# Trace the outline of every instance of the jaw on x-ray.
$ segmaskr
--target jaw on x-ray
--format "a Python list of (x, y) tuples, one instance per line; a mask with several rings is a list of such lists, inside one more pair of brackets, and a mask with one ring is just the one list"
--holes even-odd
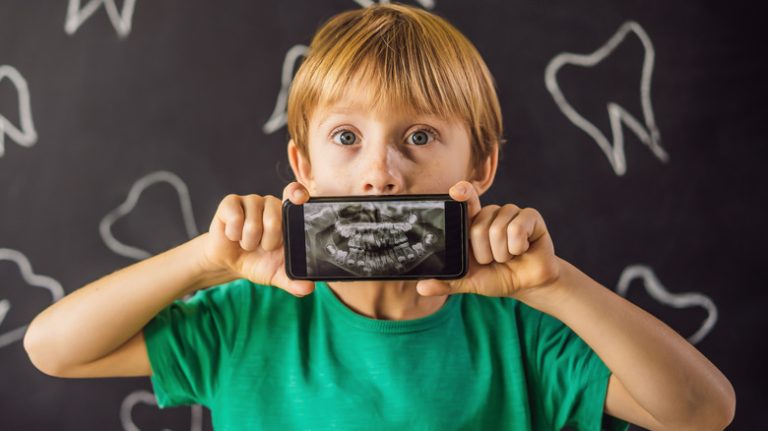
[(445, 267), (445, 236), (444, 203), (431, 201), (382, 202), (345, 202), (339, 203), (317, 202), (304, 204), (305, 245), (308, 275), (321, 276), (395, 276), (399, 274), (437, 274)]

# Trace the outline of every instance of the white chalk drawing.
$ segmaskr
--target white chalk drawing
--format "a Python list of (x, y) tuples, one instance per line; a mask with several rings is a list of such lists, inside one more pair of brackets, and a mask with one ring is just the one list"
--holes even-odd
[(10, 301), (6, 299), (0, 301), (0, 325), (2, 325), (3, 320), (4, 322), (5, 317), (10, 309)]
[[(120, 420), (125, 431), (141, 431), (132, 420), (132, 411), (135, 406), (140, 403), (157, 406), (155, 395), (153, 393), (143, 390), (139, 390), (131, 393), (124, 399), (120, 409)], [(191, 420), (190, 431), (202, 431), (203, 427), (203, 410), (201, 405), (193, 405), (191, 408)], [(170, 431), (167, 428), (163, 431)]]
[(306, 56), (308, 50), (307, 46), (299, 44), (292, 47), (287, 52), (283, 63), (281, 79), (281, 88), (277, 98), (276, 104), (270, 119), (264, 125), (262, 129), (265, 134), (271, 134), (285, 125), (287, 120), (287, 116), (286, 111), (288, 92), (293, 79), (293, 72), (297, 62), (302, 57)]
[(26, 81), (23, 77), (14, 67), (7, 65), (2, 65), (0, 68), (0, 82), (7, 77), (17, 90), (20, 125), (19, 129), (0, 113), (0, 157), (4, 156), (4, 140), (6, 134), (14, 141), (20, 145), (30, 147), (37, 142), (37, 133), (34, 126), (31, 113), (30, 94), (28, 86)]
[(113, 26), (119, 37), (123, 38), (127, 37), (131, 30), (132, 22), (132, 18), (135, 6), (135, 0), (124, 0), (122, 10), (118, 10), (115, 0), (90, 0), (86, 5), (81, 8), (80, 4), (80, 0), (69, 0), (65, 28), (66, 33), (70, 35), (74, 34), (77, 30), (99, 7), (103, 5)]
[(696, 306), (702, 307), (706, 310), (708, 315), (700, 327), (694, 334), (687, 338), (690, 343), (695, 344), (699, 342), (712, 330), (716, 323), (718, 314), (717, 307), (711, 299), (702, 293), (691, 292), (683, 293), (672, 293), (667, 290), (656, 276), (651, 268), (645, 265), (639, 264), (634, 264), (625, 268), (620, 277), (616, 290), (619, 295), (626, 297), (627, 292), (630, 284), (634, 279), (638, 278), (642, 280), (644, 288), (650, 296), (662, 304), (676, 308), (686, 308)]
[(188, 189), (184, 182), (176, 175), (167, 171), (157, 171), (140, 178), (131, 188), (125, 201), (109, 213), (101, 220), (99, 228), (100, 235), (107, 246), (116, 253), (122, 256), (138, 260), (142, 260), (152, 256), (149, 252), (123, 243), (117, 240), (112, 233), (112, 225), (118, 220), (126, 215), (134, 209), (140, 196), (146, 188), (156, 183), (165, 182), (174, 187), (179, 196), (185, 227), (190, 239), (199, 235), (195, 222)]
[[(650, 90), (655, 54), (651, 39), (637, 22), (629, 21), (624, 23), (606, 43), (594, 52), (584, 55), (569, 53), (561, 53), (554, 57), (546, 67), (545, 76), (546, 86), (561, 111), (572, 123), (592, 137), (606, 155), (618, 177), (626, 173), (626, 164), (624, 150), (624, 138), (622, 123), (635, 133), (642, 143), (648, 146), (656, 157), (666, 163), (670, 158), (660, 144), (661, 138), (654, 117), (651, 101)], [(612, 145), (606, 137), (595, 125), (579, 114), (565, 98), (557, 81), (557, 73), (564, 65), (571, 64), (586, 67), (593, 67), (611, 54), (626, 37), (630, 33), (634, 33), (640, 40), (645, 51), (640, 86), (640, 95), (643, 114), (644, 125), (624, 108), (610, 101), (607, 106), (613, 140)]]
[[(426, 9), (434, 9), (435, 5), (435, 0), (416, 0), (420, 5)], [(354, 0), (357, 4), (363, 7), (367, 7), (376, 4), (377, 2), (373, 0)], [(387, 4), (391, 2), (388, 0), (381, 0), (377, 3), (382, 4)]]
[[(50, 292), (52, 299), (52, 303), (57, 301), (62, 298), (65, 294), (64, 290), (59, 282), (51, 277), (35, 274), (28, 259), (21, 253), (15, 250), (4, 248), (0, 248), (0, 261), (7, 260), (14, 262), (19, 267), (20, 273), (24, 281), (29, 285), (46, 289)], [(0, 330), (0, 349), (22, 339), (26, 330), (28, 325), (23, 326), (9, 331)], [(0, 327), (11, 307), (11, 302), (7, 299), (3, 299), (0, 303)]]

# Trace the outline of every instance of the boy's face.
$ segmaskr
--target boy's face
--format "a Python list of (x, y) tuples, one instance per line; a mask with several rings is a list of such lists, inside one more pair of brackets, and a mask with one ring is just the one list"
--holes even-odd
[(308, 132), (310, 165), (293, 142), (289, 143), (289, 158), (296, 178), (309, 189), (310, 196), (445, 193), (460, 180), (469, 180), (481, 194), (489, 187), (495, 173), (496, 155), (490, 157), (483, 172), (471, 179), (470, 155), (472, 150), (468, 130), (461, 121), (413, 114), (405, 110), (387, 109), (375, 112), (359, 102), (364, 97), (355, 97), (358, 91), (348, 90), (338, 103), (316, 108), (310, 119)]

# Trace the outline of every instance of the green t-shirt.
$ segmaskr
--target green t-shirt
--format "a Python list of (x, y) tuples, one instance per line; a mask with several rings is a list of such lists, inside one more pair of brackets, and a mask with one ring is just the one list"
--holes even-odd
[(565, 426), (578, 430), (627, 429), (627, 423), (603, 414), (610, 371), (592, 349), (563, 323), (516, 300), (470, 294), (450, 295), (444, 305), (430, 316), (411, 320), (381, 320), (364, 317), (344, 305), (325, 282), (317, 282), (314, 292), (300, 299), (278, 288), (240, 279), (196, 292), (192, 297), (171, 303), (146, 325), (144, 332), (152, 372), (151, 381), (160, 408), (199, 403), (209, 408), (215, 430), (340, 430), (365, 429), (400, 430), (500, 429), (520, 430), (559, 430)]

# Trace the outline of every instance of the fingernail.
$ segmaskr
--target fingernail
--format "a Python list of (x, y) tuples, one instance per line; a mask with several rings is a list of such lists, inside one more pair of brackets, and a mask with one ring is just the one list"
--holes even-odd
[(295, 190), (293, 193), (293, 197), (296, 199), (301, 199), (304, 197), (304, 193), (303, 190), (302, 190), (298, 189), (300, 190)]
[(467, 193), (467, 189), (465, 185), (461, 184), (462, 185), (458, 185), (456, 189), (460, 194), (465, 194)]

